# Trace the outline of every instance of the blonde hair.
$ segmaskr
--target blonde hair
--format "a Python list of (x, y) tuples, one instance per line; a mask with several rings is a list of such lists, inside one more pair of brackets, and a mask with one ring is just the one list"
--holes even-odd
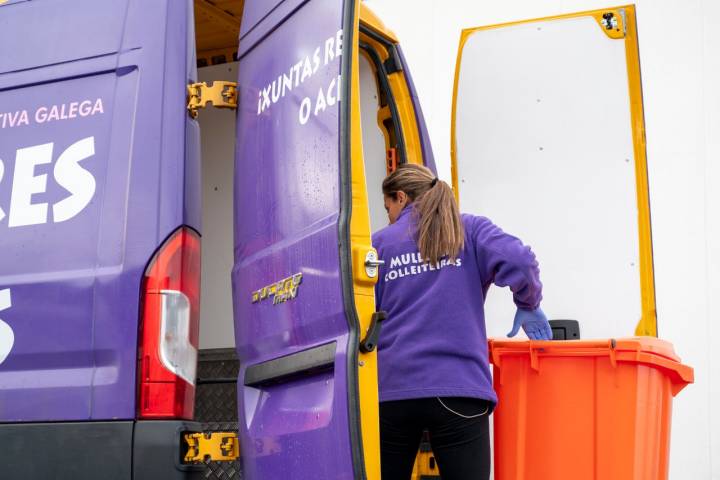
[(430, 169), (421, 165), (409, 164), (402, 164), (397, 170), (386, 177), (382, 185), (383, 194), (395, 199), (399, 190), (406, 193), (413, 205), (414, 213), (417, 217), (417, 242), (420, 253), (424, 261), (436, 264), (442, 257), (447, 256), (451, 259), (455, 259), (464, 245), (464, 231), (457, 204), (451, 188), (447, 183), (436, 178)]

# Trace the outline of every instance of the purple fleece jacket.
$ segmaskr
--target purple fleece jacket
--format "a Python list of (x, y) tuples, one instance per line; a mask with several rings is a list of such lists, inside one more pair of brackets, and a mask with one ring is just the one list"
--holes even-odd
[[(517, 238), (505, 233), (487, 218), (462, 214), (465, 233), (465, 247), (454, 262), (445, 259), (433, 265), (422, 262), (415, 239), (415, 216), (410, 205), (401, 212), (396, 222), (373, 235), (373, 244), (384, 263), (376, 289), (377, 309), (387, 311), (387, 318), (383, 323), (378, 346), (378, 358), (380, 401), (431, 397), (458, 396), (479, 398), (497, 402), (490, 374), (484, 313), (485, 296), (491, 284), (511, 287), (517, 308), (534, 309), (539, 306), (542, 286), (540, 282), (538, 264), (532, 251)], [(513, 319), (507, 319), (509, 328)]]

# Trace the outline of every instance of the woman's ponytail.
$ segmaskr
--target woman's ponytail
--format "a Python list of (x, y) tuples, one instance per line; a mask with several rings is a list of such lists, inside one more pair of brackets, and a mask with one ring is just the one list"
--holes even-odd
[(455, 259), (464, 245), (464, 231), (458, 208), (451, 188), (447, 183), (436, 178), (430, 170), (423, 166), (411, 164), (403, 164), (383, 181), (383, 193), (394, 198), (399, 190), (405, 192), (413, 203), (414, 213), (417, 218), (417, 243), (422, 258), (429, 263), (436, 263), (443, 257), (447, 256), (451, 259)]

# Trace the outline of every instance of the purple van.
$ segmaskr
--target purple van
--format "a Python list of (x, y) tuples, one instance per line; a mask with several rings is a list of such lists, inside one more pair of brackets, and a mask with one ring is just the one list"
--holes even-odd
[(198, 125), (185, 113), (186, 84), (194, 78), (191, 3), (178, 1), (11, 1), (0, 6), (0, 206), (0, 288), (3, 301), (0, 376), (0, 408), (3, 478), (94, 478), (101, 473), (104, 478), (175, 478), (200, 467), (181, 465), (179, 432), (199, 429), (192, 421), (199, 320), (200, 196)]
[[(202, 1), (179, 0), (0, 0), (0, 445), (0, 478), (201, 478), (205, 466), (185, 462), (185, 435), (207, 427), (195, 404), (202, 387), (219, 383), (198, 373), (203, 358), (221, 351), (232, 352), (232, 418), (226, 419), (238, 433), (245, 478), (351, 479), (379, 477), (377, 434), (377, 383), (373, 340), (381, 324), (374, 312), (373, 288), (377, 273), (369, 234), (386, 223), (379, 190), (380, 179), (398, 162), (434, 164), (417, 97), (396, 38), (357, 0), (245, 0), (241, 18)], [(195, 119), (187, 110), (188, 87), (199, 77), (231, 75), (238, 85), (237, 112), (205, 110)], [(196, 15), (238, 25), (228, 56), (196, 49)]]

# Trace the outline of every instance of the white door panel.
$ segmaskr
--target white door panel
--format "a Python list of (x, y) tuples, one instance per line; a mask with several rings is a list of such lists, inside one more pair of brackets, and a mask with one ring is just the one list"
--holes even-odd
[[(495, 223), (532, 246), (539, 259), (544, 290), (543, 308), (550, 318), (579, 319), (583, 338), (631, 336), (642, 313), (640, 280), (637, 196), (625, 40), (609, 38), (592, 15), (517, 24), (498, 28), (476, 30), (466, 38), (459, 69), (455, 123), (457, 178), (461, 211), (490, 217)], [(486, 307), (489, 334), (499, 336), (508, 332), (515, 311), (508, 292), (491, 291)]]

